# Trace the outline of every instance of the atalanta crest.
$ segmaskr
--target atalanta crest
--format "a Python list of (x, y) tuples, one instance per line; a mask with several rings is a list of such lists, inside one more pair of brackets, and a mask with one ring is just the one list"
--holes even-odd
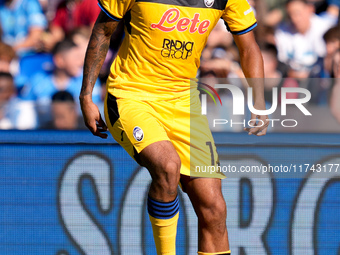
[(144, 137), (144, 135), (143, 131), (140, 127), (136, 126), (133, 131), (133, 135), (136, 140), (138, 141), (142, 141)]
[(214, 2), (214, 0), (204, 0), (204, 2), (205, 6), (209, 8), (213, 6)]

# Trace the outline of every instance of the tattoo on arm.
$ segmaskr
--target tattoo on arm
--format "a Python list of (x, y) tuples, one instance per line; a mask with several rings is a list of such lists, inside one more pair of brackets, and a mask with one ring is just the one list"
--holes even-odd
[(115, 30), (119, 22), (115, 21), (108, 17), (105, 13), (101, 12), (98, 17), (93, 29), (86, 53), (83, 74), (83, 81), (81, 90), (80, 95), (80, 99), (87, 95), (91, 95), (94, 86), (98, 77), (99, 73), (104, 61), (109, 48), (111, 35)]

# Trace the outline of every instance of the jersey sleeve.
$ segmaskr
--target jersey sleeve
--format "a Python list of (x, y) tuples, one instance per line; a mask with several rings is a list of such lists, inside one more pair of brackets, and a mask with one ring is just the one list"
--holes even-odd
[(121, 20), (124, 16), (127, 11), (130, 10), (134, 2), (134, 0), (98, 0), (98, 4), (102, 11), (106, 13), (109, 17), (117, 21)]
[(228, 30), (233, 34), (240, 35), (246, 33), (250, 31), (257, 26), (255, 15), (252, 8), (246, 0), (229, 0), (224, 11), (222, 15)]

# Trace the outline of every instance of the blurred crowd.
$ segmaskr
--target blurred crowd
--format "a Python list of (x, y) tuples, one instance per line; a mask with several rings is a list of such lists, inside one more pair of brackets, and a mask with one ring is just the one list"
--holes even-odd
[[(82, 81), (82, 71), (86, 49), (94, 23), (100, 10), (96, 0), (0, 0), (0, 129), (83, 129), (84, 125), (80, 113), (78, 97)], [(320, 105), (329, 105), (336, 119), (340, 120), (340, 38), (339, 15), (340, 0), (249, 0), (258, 21), (258, 26), (254, 31), (263, 55), (265, 75), (265, 93), (268, 104), (272, 102), (272, 87), (304, 87), (312, 92), (311, 104)], [(213, 84), (219, 79), (227, 81), (232, 79), (239, 80), (244, 77), (240, 66), (238, 52), (231, 35), (221, 19), (210, 35), (206, 47), (203, 52), (198, 77)], [(124, 34), (122, 22), (113, 36), (108, 54), (93, 93), (93, 101), (102, 107), (106, 80), (110, 65), (116, 54)], [(299, 94), (289, 93), (290, 98), (297, 98)], [(238, 82), (242, 89), (246, 88), (245, 82)]]

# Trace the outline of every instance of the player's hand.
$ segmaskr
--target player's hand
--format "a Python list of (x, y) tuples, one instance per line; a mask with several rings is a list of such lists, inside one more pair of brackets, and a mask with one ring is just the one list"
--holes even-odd
[[(251, 120), (250, 123), (249, 121), (250, 127), (243, 129), (250, 135), (262, 136), (266, 134), (269, 123), (268, 116), (266, 115), (257, 115), (253, 113), (251, 113)], [(257, 107), (256, 104), (254, 105), (255, 109), (262, 110), (266, 109), (263, 102), (263, 106)]]
[(262, 136), (266, 134), (269, 124), (268, 117), (265, 115), (256, 115), (252, 113), (251, 117), (250, 126), (252, 127), (246, 128), (243, 129), (250, 135)]
[(252, 113), (251, 116), (250, 127), (248, 128), (244, 128), (245, 131), (250, 135), (262, 136), (266, 134), (269, 124), (268, 117), (265, 115), (256, 115)]
[(106, 132), (108, 128), (107, 127), (101, 116), (98, 108), (90, 99), (82, 98), (80, 101), (81, 108), (85, 124), (90, 131), (91, 131), (93, 135), (98, 136), (104, 139), (105, 139), (109, 136), (103, 132)]

